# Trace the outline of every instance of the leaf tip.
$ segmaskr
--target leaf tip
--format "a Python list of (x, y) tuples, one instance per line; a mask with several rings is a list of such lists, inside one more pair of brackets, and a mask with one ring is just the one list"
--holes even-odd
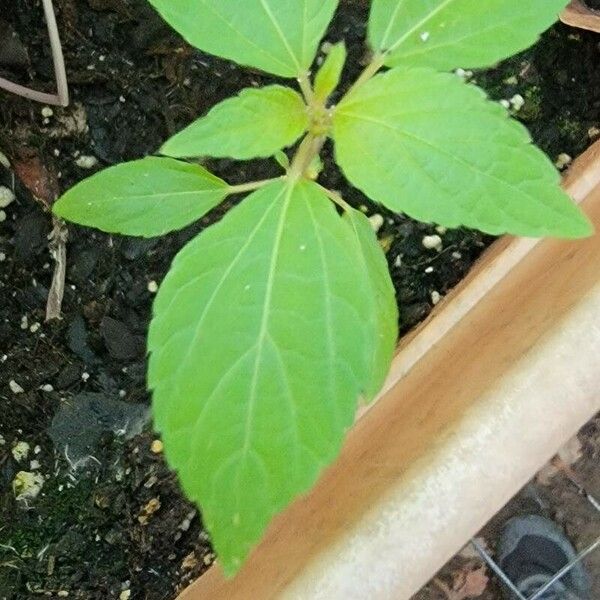
[(57, 199), (54, 203), (52, 207), (52, 214), (58, 217), (66, 220), (73, 221), (74, 219), (73, 211), (71, 209), (71, 204), (73, 203), (68, 200), (68, 192)]
[(596, 229), (593, 223), (583, 211), (579, 210), (577, 217), (573, 219), (568, 229), (565, 233), (564, 237), (571, 239), (579, 239), (588, 238), (596, 234)]

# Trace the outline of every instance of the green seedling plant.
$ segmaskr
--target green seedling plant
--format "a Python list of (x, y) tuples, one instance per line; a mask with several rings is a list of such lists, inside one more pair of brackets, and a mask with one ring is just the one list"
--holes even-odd
[[(53, 211), (63, 218), (108, 232), (139, 236), (159, 236), (191, 224), (232, 194), (249, 194), (217, 223), (190, 241), (176, 257), (157, 294), (149, 334), (149, 387), (152, 391), (154, 422), (163, 437), (166, 455), (188, 496), (198, 503), (225, 573), (235, 574), (275, 514), (314, 484), (322, 470), (336, 457), (361, 401), (370, 401), (382, 387), (397, 339), (397, 307), (385, 257), (367, 218), (318, 182), (322, 147), (329, 137), (333, 140), (336, 161), (349, 182), (379, 204), (419, 220), (452, 228), (466, 226), (491, 234), (577, 238), (591, 235), (591, 224), (560, 187), (556, 169), (500, 104), (488, 100), (482, 91), (451, 73), (458, 68), (484, 68), (531, 45), (554, 21), (567, 0), (373, 0), (367, 31), (373, 59), (335, 106), (329, 99), (338, 87), (347, 56), (343, 42), (333, 46), (313, 79), (310, 70), (339, 0), (149, 0), (166, 21), (198, 49), (298, 83), (299, 91), (281, 84), (246, 90), (218, 105), (165, 143), (157, 155), (114, 166), (78, 184), (57, 201)], [(278, 178), (232, 186), (189, 159), (205, 157), (255, 158), (276, 156), (286, 171)], [(296, 145), (288, 165), (281, 150)]]

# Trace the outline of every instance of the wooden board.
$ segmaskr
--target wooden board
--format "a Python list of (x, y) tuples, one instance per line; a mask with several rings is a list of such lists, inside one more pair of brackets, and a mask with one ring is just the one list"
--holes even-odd
[(600, 11), (596, 11), (588, 7), (580, 0), (572, 0), (571, 2), (563, 12), (560, 17), (561, 21), (571, 26), (600, 33)]
[[(227, 581), (216, 565), (180, 596), (180, 600), (261, 600), (271, 598), (368, 600), (409, 599), (472, 535), (476, 533), (579, 428), (600, 409), (600, 240), (599, 236), (575, 242), (506, 238), (499, 240), (464, 281), (425, 324), (402, 343), (381, 397), (356, 423), (339, 458), (308, 496), (302, 497), (274, 521), (265, 538), (236, 578)], [(600, 147), (599, 143), (576, 162), (565, 182), (566, 189), (579, 201), (600, 230)]]

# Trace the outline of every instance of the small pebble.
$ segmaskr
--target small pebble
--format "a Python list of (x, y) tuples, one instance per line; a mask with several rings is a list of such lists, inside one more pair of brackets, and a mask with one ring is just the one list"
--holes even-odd
[(192, 522), (196, 515), (196, 511), (190, 511), (185, 518), (179, 526), (180, 531), (188, 531), (190, 527)]
[(434, 306), (438, 304), (440, 302), (441, 298), (441, 296), (439, 292), (434, 290), (434, 291), (431, 292), (431, 299), (432, 303)]
[(157, 293), (159, 288), (159, 287), (156, 281), (152, 280), (153, 281), (148, 282), (147, 287), (148, 291), (153, 294)]
[(60, 590), (57, 592), (57, 596), (60, 597), (68, 597), (69, 595), (69, 591), (65, 590)]
[(498, 102), (506, 109), (509, 109), (511, 105), (509, 101), (510, 100), (503, 99)]
[(121, 592), (119, 596), (119, 600), (129, 600), (131, 597), (131, 591), (130, 589), (126, 589)]
[(504, 83), (508, 85), (517, 85), (518, 83), (518, 79), (516, 75), (513, 75), (504, 80)]
[(29, 329), (31, 333), (35, 333), (40, 329), (41, 325), (39, 322), (36, 322), (32, 324)]
[(37, 497), (41, 490), (44, 484), (44, 478), (42, 474), (23, 471), (19, 471), (16, 475), (12, 483), (13, 492), (16, 498), (20, 500), (33, 499)]
[(54, 391), (54, 389), (52, 385), (50, 384), (45, 384), (40, 387), (41, 391), (49, 393)]
[(83, 372), (81, 376), (81, 379), (85, 382), (87, 382), (89, 380), (90, 376), (90, 374), (86, 372)]
[(420, 37), (423, 42), (425, 42), (429, 39), (430, 35), (430, 33), (426, 31), (422, 33), (421, 33)]
[(28, 457), (30, 450), (30, 444), (24, 441), (19, 441), (14, 446), (11, 451), (14, 459), (18, 462), (24, 461)]
[(23, 331), (24, 330), (28, 329), (29, 326), (28, 319), (27, 315), (23, 315), (21, 318), (20, 327)]
[(11, 391), (15, 394), (19, 394), (24, 393), (24, 390), (22, 386), (18, 384), (15, 380), (10, 380), (9, 383), (9, 387)]
[(442, 249), (443, 243), (441, 237), (438, 235), (430, 235), (422, 237), (422, 244), (424, 248), (429, 249), (436, 249), (439, 253)]
[(469, 70), (465, 70), (461, 68), (459, 68), (454, 71), (457, 76), (465, 81), (467, 81), (472, 78), (473, 74), (473, 72)]
[(600, 137), (600, 128), (595, 126), (593, 126), (588, 129), (588, 136), (591, 140), (595, 140), (596, 138)]
[(30, 461), (30, 470), (36, 470), (40, 468), (41, 466), (40, 462), (37, 460), (34, 460)]
[(430, 274), (434, 272), (434, 267), (430, 266), (423, 271), (427, 274)]
[(0, 222), (5, 222), (7, 218), (6, 212), (4, 210), (0, 210)]
[(516, 112), (520, 111), (523, 107), (525, 103), (523, 96), (519, 94), (515, 94), (511, 99), (510, 102), (515, 112)]
[(375, 214), (368, 218), (370, 222), (374, 232), (378, 233), (381, 228), (384, 224), (384, 219), (382, 215), (378, 214)]
[(83, 169), (91, 169), (95, 167), (98, 163), (98, 159), (96, 157), (87, 155), (81, 155), (76, 159), (75, 164), (79, 167)]
[(164, 446), (162, 441), (158, 439), (157, 439), (152, 442), (151, 447), (151, 452), (155, 454), (159, 454), (163, 452)]
[(141, 513), (138, 517), (138, 522), (143, 525), (146, 525), (149, 521), (149, 517), (156, 513), (160, 509), (161, 505), (159, 498), (153, 498), (141, 509)]
[(41, 110), (41, 116), (47, 119), (53, 116), (54, 112), (52, 108), (48, 106), (44, 106)]
[(451, 255), (453, 259), (458, 260), (462, 259), (462, 255), (460, 252), (456, 251), (454, 253), (453, 251)]
[(184, 559), (181, 566), (183, 570), (190, 570), (196, 567), (198, 563), (198, 562), (193, 551), (192, 553), (188, 554)]
[(555, 162), (555, 166), (559, 169), (561, 170), (565, 168), (569, 165), (571, 164), (572, 160), (573, 160), (571, 156), (565, 153), (560, 153)]
[(1, 252), (0, 253), (0, 262), (4, 262), (6, 260), (6, 256), (5, 253)]
[(158, 479), (155, 475), (151, 475), (148, 479), (144, 484), (144, 488), (149, 489), (150, 489), (157, 483)]
[(12, 190), (4, 186), (0, 186), (0, 208), (5, 208), (11, 204), (15, 199), (15, 195)]

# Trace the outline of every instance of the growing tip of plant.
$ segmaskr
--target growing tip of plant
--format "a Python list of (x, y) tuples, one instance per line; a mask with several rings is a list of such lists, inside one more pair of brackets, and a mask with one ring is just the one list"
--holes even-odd
[(342, 41), (330, 47), (329, 51), (315, 78), (314, 88), (315, 96), (318, 101), (325, 102), (337, 87), (340, 81), (342, 72), (346, 62), (347, 54), (345, 43)]

